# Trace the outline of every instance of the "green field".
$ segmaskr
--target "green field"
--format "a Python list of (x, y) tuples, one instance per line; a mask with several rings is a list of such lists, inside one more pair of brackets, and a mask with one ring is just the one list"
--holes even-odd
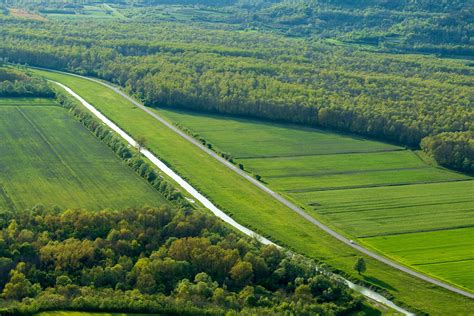
[(170, 119), (178, 121), (204, 138), (223, 151), (230, 152), (236, 158), (273, 157), (278, 157), (333, 154), (340, 153), (384, 151), (398, 150), (402, 148), (392, 145), (368, 140), (363, 138), (346, 135), (339, 135), (329, 132), (314, 129), (288, 126), (282, 127), (278, 125), (249, 120), (240, 119), (218, 116), (206, 116), (205, 120), (198, 116), (183, 112), (175, 112), (167, 111), (166, 114)]
[[(363, 242), (372, 246), (382, 252), (387, 252), (387, 255), (402, 262), (412, 265), (421, 271), (430, 273), (448, 281), (454, 281), (458, 284), (470, 289), (474, 288), (474, 228), (471, 227), (462, 229), (434, 231), (408, 234), (375, 237), (363, 239)], [(389, 253), (385, 250), (389, 248)]]
[[(321, 131), (316, 129), (307, 129), (275, 124), (259, 124), (254, 121), (177, 111), (160, 110), (163, 115), (198, 134), (221, 150), (233, 154), (246, 170), (261, 176), (262, 181), (302, 206), (314, 216), (351, 238), (396, 234), (400, 243), (410, 242), (411, 233), (444, 229), (456, 235), (457, 228), (474, 226), (474, 182), (469, 176), (428, 165), (412, 151), (397, 149), (384, 144)], [(460, 259), (455, 262), (444, 262), (441, 266), (432, 262), (415, 267), (421, 271), (470, 290), (474, 289), (471, 266), (473, 255), (469, 247), (459, 248), (455, 239), (448, 239)], [(375, 248), (370, 239), (364, 239), (364, 243), (397, 260), (398, 256), (392, 254), (392, 246), (388, 243), (384, 246), (384, 239), (380, 240)], [(425, 236), (427, 245), (436, 245), (438, 231)], [(399, 261), (409, 265), (416, 265), (409, 254), (416, 257), (416, 253), (406, 253), (407, 258)], [(468, 235), (459, 234), (461, 242), (470, 239)], [(441, 252), (438, 261), (450, 261)], [(447, 274), (443, 269), (456, 272)], [(460, 268), (463, 261), (466, 267)], [(255, 150), (253, 156), (249, 149)]]
[(0, 99), (0, 180), (0, 209), (5, 208), (19, 210), (31, 207), (39, 203), (50, 207), (55, 205), (66, 208), (88, 208), (92, 209), (138, 207), (146, 205), (160, 205), (166, 203), (159, 193), (153, 190), (145, 181), (140, 178), (109, 149), (92, 135), (64, 109), (48, 99)]
[[(106, 115), (133, 136), (143, 136), (147, 138), (149, 148), (200, 191), (229, 213), (240, 223), (251, 228), (296, 251), (325, 262), (336, 268), (344, 271), (354, 277), (384, 288), (406, 304), (433, 314), (461, 313), (474, 308), (474, 304), (471, 300), (430, 285), (425, 282), (407, 275), (366, 257), (369, 268), (364, 277), (359, 276), (352, 269), (355, 258), (361, 254), (337, 241), (267, 195), (258, 190), (246, 180), (229, 170), (196, 147), (186, 141), (154, 119), (109, 89), (87, 80), (65, 75), (40, 71), (35, 72), (66, 84), (98, 108)], [(368, 143), (372, 151), (400, 149), (394, 146), (354, 138), (350, 138), (350, 142)], [(279, 146), (278, 151), (283, 152), (285, 146)], [(214, 140), (210, 140), (220, 147), (225, 148)], [(328, 151), (320, 147), (320, 152)], [(340, 149), (341, 145), (334, 148)]]

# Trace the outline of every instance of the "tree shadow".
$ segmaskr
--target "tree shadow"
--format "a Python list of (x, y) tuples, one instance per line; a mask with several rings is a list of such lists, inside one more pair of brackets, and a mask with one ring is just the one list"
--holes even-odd
[(387, 289), (387, 290), (398, 291), (398, 290), (389, 284), (376, 278), (363, 275), (364, 281), (365, 281), (371, 284)]

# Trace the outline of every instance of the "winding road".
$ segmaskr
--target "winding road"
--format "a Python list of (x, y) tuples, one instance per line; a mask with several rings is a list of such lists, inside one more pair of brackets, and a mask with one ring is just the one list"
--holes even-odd
[[(244, 171), (240, 169), (200, 143), (199, 141), (185, 133), (145, 106), (135, 100), (116, 87), (103, 81), (79, 75), (42, 68), (38, 69), (60, 73), (77, 77), (95, 82), (111, 89), (160, 122), (185, 139), (193, 144), (224, 165), (228, 168), (246, 179), (254, 185), (316, 226), (340, 241), (364, 254), (389, 266), (404, 272), (410, 275), (458, 294), (474, 299), (474, 294), (455, 287), (441, 281), (415, 271), (388, 259), (376, 253), (357, 244), (335, 231), (325, 225), (308, 214), (302, 209), (296, 205), (255, 179)], [(275, 244), (238, 223), (215, 206), (189, 184), (146, 149), (142, 149), (142, 153), (169, 176), (210, 210), (217, 216), (246, 234), (257, 238), (262, 242), (266, 244)], [(107, 125), (124, 138), (131, 145), (136, 146), (136, 142), (127, 134), (94, 107), (69, 88), (58, 82), (52, 81), (64, 88), (69, 93), (77, 99)]]

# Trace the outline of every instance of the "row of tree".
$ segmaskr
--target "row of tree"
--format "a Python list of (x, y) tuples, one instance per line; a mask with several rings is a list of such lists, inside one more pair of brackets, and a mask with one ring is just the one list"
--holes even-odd
[(255, 240), (237, 235), (214, 217), (197, 212), (175, 211), (167, 207), (92, 212), (85, 210), (50, 210), (38, 205), (32, 211), (0, 213), (0, 290), (4, 299), (0, 303), (1, 314), (19, 314), (51, 309), (97, 310), (164, 313), (169, 314), (197, 314), (218, 315), (239, 313), (245, 315), (259, 314), (340, 315), (358, 311), (362, 308), (361, 301), (340, 281), (317, 271), (314, 262), (297, 255), (286, 253), (273, 246), (264, 246)]

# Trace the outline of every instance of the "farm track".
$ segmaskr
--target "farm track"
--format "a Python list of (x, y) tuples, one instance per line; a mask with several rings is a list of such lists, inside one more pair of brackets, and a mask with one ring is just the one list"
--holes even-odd
[(425, 184), (445, 183), (452, 182), (474, 181), (474, 180), (470, 179), (445, 179), (447, 180), (424, 181), (412, 182), (390, 183), (383, 184), (365, 185), (345, 186), (337, 187), (315, 188), (300, 189), (292, 190), (284, 190), (284, 192), (291, 193), (307, 193), (311, 192), (330, 191), (345, 190), (358, 189), (371, 188), (390, 187), (405, 186)]
[[(135, 100), (116, 87), (103, 81), (79, 75), (57, 71), (52, 71), (88, 80), (102, 85), (112, 90), (167, 127), (186, 140), (199, 148), (231, 170), (235, 172), (272, 197), (302, 217), (306, 220), (345, 244), (374, 259), (396, 269), (415, 277), (453, 292), (474, 300), (474, 294), (410, 269), (370, 250), (352, 242), (352, 241), (325, 225), (308, 214), (296, 205), (286, 199), (226, 160), (213, 151), (209, 149), (200, 142), (187, 134), (145, 106)], [(147, 150), (143, 150), (144, 154), (155, 163), (162, 164), (158, 167), (167, 169), (177, 177), (181, 181), (176, 181), (182, 186), (191, 186), (176, 174)], [(95, 111), (94, 115), (101, 116), (119, 130), (119, 134), (131, 143), (136, 143), (133, 139), (119, 128), (95, 108), (91, 106)], [(252, 231), (236, 222), (226, 214), (222, 214), (218, 217), (224, 216), (228, 218), (227, 222), (248, 235)], [(57, 83), (80, 100), (84, 100), (70, 89), (60, 83)], [(196, 195), (201, 197), (208, 202), (215, 208), (215, 206), (193, 188), (190, 188), (195, 191)], [(214, 214), (216, 212), (206, 205)], [(43, 70), (50, 71), (50, 69), (38, 68)], [(272, 243), (268, 239), (266, 243)], [(216, 208), (218, 212), (222, 211)]]
[(297, 177), (308, 177), (317, 176), (340, 175), (358, 174), (373, 173), (382, 172), (401, 171), (420, 170), (424, 169), (428, 169), (431, 167), (413, 167), (411, 168), (399, 168), (377, 169), (358, 170), (342, 171), (329, 171), (325, 172), (303, 173), (294, 173), (290, 175), (284, 175), (266, 176), (263, 178), (268, 179), (288, 178)]
[(357, 238), (364, 239), (364, 238), (385, 237), (393, 236), (406, 235), (420, 233), (436, 232), (452, 230), (468, 228), (470, 228), (474, 227), (474, 225), (465, 225), (463, 226), (458, 226), (448, 227), (429, 229), (413, 230), (409, 231), (405, 231), (393, 233), (385, 233), (373, 235), (365, 235), (357, 236)]
[(402, 148), (398, 149), (394, 148), (396, 149), (385, 149), (373, 150), (365, 152), (355, 151), (338, 152), (332, 153), (326, 153), (306, 154), (302, 154), (280, 155), (271, 155), (249, 156), (237, 156), (233, 158), (243, 160), (250, 159), (259, 159), (286, 158), (291, 158), (293, 157), (297, 158), (301, 157), (324, 156), (338, 155), (355, 154), (368, 154), (379, 153), (390, 152), (403, 151), (407, 149)]

